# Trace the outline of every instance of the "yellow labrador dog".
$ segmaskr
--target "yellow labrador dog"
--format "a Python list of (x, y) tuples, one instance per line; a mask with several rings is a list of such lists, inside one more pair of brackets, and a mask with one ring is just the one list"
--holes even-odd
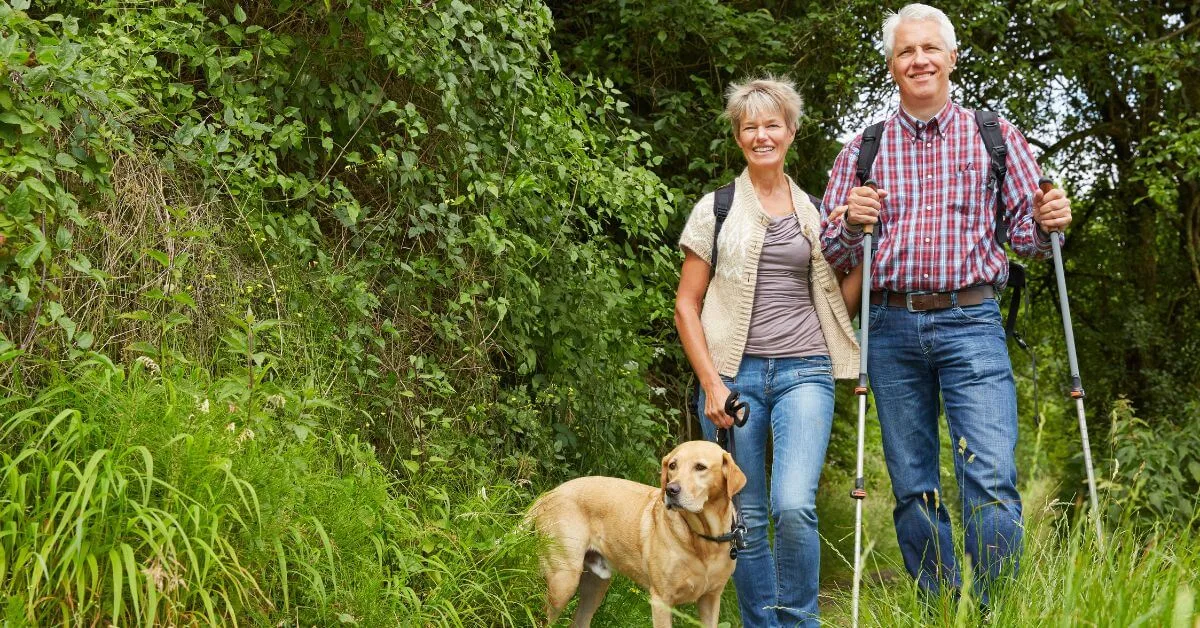
[(729, 532), (734, 516), (732, 497), (745, 486), (746, 478), (728, 453), (716, 444), (705, 441), (684, 442), (661, 460), (661, 489), (622, 479), (594, 476), (571, 480), (540, 497), (529, 511), (534, 528), (549, 541), (539, 560), (548, 588), (546, 608), (548, 623), (553, 623), (578, 589), (580, 599), (573, 626), (588, 626), (608, 588), (614, 568), (650, 591), (654, 627), (670, 627), (672, 606), (698, 601), (699, 621), (708, 628), (717, 626), (721, 594), (735, 566), (728, 543), (716, 538)]

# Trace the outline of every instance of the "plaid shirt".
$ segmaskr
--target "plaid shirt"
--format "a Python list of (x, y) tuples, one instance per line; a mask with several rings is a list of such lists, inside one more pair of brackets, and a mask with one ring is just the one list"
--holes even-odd
[[(987, 187), (991, 161), (972, 112), (950, 101), (934, 118), (924, 124), (901, 110), (888, 119), (880, 136), (880, 146), (871, 175), (888, 194), (880, 216), (882, 226), (874, 230), (879, 245), (872, 264), (872, 289), (899, 291), (949, 291), (987, 283), (1001, 288), (1008, 278), (1007, 255), (994, 236), (995, 192)], [(1003, 119), (1000, 125), (1008, 147), (1007, 172), (1002, 197), (1010, 217), (1010, 244), (1016, 253), (1025, 257), (1046, 258), (1051, 252), (1050, 241), (1038, 232), (1032, 217), (1032, 200), (1041, 172), (1022, 134)], [(842, 220), (830, 224), (827, 218), (831, 209), (847, 202), (851, 188), (858, 186), (856, 164), (862, 138), (861, 133), (842, 149), (834, 164), (822, 207), (824, 255), (831, 264), (846, 272), (861, 263), (863, 234), (849, 231)]]

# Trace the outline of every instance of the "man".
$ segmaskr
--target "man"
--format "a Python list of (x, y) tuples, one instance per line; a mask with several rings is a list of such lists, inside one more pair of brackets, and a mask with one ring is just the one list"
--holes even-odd
[[(944, 584), (956, 589), (961, 585), (947, 510), (942, 503), (939, 476), (939, 397), (944, 404), (954, 452), (955, 476), (959, 484), (967, 554), (986, 597), (986, 587), (1010, 561), (1014, 574), (1021, 544), (1022, 519), (1014, 456), (1017, 436), (1016, 394), (996, 295), (1007, 281), (1007, 257), (995, 233), (995, 191), (988, 188), (990, 158), (973, 113), (949, 99), (949, 80), (958, 56), (953, 25), (940, 9), (912, 3), (886, 19), (883, 29), (884, 51), (889, 72), (899, 89), (901, 107), (885, 122), (872, 172), (877, 191), (856, 180), (856, 164), (863, 136), (851, 141), (837, 158), (824, 199), (826, 208), (847, 204), (844, 221), (827, 221), (822, 239), (829, 263), (845, 272), (861, 263), (863, 225), (874, 224), (879, 247), (873, 258), (870, 301), (868, 372), (879, 416), (886, 460), (896, 500), (894, 522), (905, 565), (922, 589), (936, 594)], [(1064, 230), (1071, 222), (1070, 203), (1062, 190), (1038, 191), (1039, 169), (1022, 134), (1004, 120), (999, 121), (1007, 147), (1007, 174), (1001, 196), (1010, 221), (1011, 247), (1020, 255), (1042, 259), (1051, 253), (1049, 232)]]

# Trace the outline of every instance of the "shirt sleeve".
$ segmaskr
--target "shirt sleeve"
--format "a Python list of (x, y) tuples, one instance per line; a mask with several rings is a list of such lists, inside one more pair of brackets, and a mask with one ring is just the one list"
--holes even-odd
[(711, 266), (712, 247), (715, 227), (715, 217), (713, 211), (715, 193), (708, 193), (695, 205), (684, 227), (678, 244), (680, 248), (694, 253), (701, 258)]
[(1042, 173), (1023, 134), (1007, 121), (1002, 120), (1002, 126), (1008, 150), (1007, 171), (1003, 193), (1003, 198), (1010, 221), (1010, 243), (1013, 250), (1020, 256), (1037, 259), (1044, 259), (1050, 256), (1052, 248), (1049, 239), (1038, 227), (1033, 219), (1033, 198)]
[(862, 255), (861, 248), (863, 233), (848, 230), (844, 219), (832, 222), (828, 219), (833, 208), (846, 203), (856, 180), (856, 164), (861, 145), (861, 133), (844, 147), (835, 160), (823, 198), (821, 209), (822, 219), (822, 251), (828, 263), (843, 272), (848, 272), (860, 264)]

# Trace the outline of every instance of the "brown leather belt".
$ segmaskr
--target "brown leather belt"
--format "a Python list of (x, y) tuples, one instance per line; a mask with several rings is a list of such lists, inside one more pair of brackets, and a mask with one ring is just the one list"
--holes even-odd
[(870, 303), (875, 305), (884, 304), (884, 295), (886, 295), (888, 307), (906, 308), (909, 312), (918, 312), (945, 309), (955, 306), (967, 306), (980, 305), (984, 300), (996, 298), (992, 285), (979, 285), (956, 291), (942, 292), (910, 292), (872, 291), (870, 295)]

